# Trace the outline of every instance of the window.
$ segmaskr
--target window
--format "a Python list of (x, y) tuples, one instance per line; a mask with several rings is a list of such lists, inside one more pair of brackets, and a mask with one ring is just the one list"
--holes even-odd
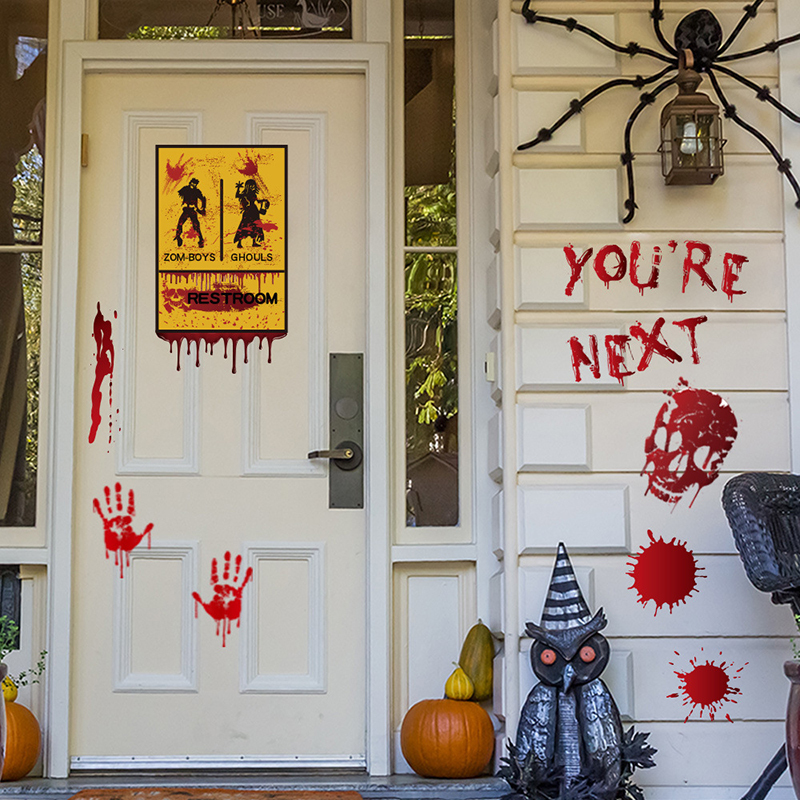
[(0, 128), (0, 526), (34, 526), (35, 519), (38, 454), (39, 363), (41, 319), (41, 270), (44, 149), (47, 7), (47, 0), (30, 0), (26, 3), (7, 6), (1, 18), (5, 40), (0, 59), (0, 97), (4, 98), (2, 124)]
[(406, 525), (416, 527), (458, 526), (459, 522), (458, 347), (458, 274), (456, 216), (454, 14), (454, 0), (404, 0), (405, 157), (405, 339), (406, 415)]

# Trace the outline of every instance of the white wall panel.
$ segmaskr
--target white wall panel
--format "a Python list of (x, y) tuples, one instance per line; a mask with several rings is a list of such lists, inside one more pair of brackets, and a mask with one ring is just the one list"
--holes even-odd
[[(790, 683), (783, 673), (783, 662), (793, 657), (788, 639), (745, 638), (661, 639), (637, 639), (611, 639), (612, 652), (625, 648), (634, 654), (632, 675), (637, 704), (637, 715), (643, 719), (683, 721), (692, 710), (691, 720), (699, 718), (700, 706), (693, 711), (691, 705), (682, 705), (685, 698), (677, 672), (686, 673), (692, 669), (690, 659), (701, 665), (711, 661), (718, 666), (724, 663), (730, 686), (740, 691), (730, 698), (736, 702), (726, 702), (714, 716), (724, 720), (727, 713), (733, 720), (779, 720), (784, 719)], [(667, 695), (678, 693), (681, 697), (673, 698)], [(705, 710), (703, 720), (709, 716)]]
[[(637, 724), (637, 730), (650, 732), (649, 743), (658, 748), (655, 768), (636, 771), (636, 782), (645, 789), (646, 797), (651, 798), (650, 786), (664, 786), (665, 790), (661, 798), (676, 797), (735, 800), (743, 795), (767, 765), (785, 737), (784, 722), (739, 722), (732, 724), (724, 719), (711, 722), (649, 722)], [(779, 800), (778, 787), (792, 786), (787, 771), (779, 780), (769, 796), (771, 800)], [(676, 782), (681, 791), (684, 786), (691, 790), (685, 795), (677, 795)], [(704, 791), (704, 787), (727, 787), (710, 791)], [(787, 800), (793, 795), (782, 795)]]
[(520, 553), (533, 553), (545, 550), (552, 553), (561, 541), (569, 541), (569, 552), (594, 552), (627, 551), (629, 547), (628, 522), (628, 487), (624, 485), (585, 485), (573, 484), (520, 486), (518, 490), (519, 503)]
[(492, 544), (492, 551), (499, 560), (503, 558), (504, 554), (504, 528), (503, 521), (504, 517), (503, 506), (503, 493), (502, 490), (493, 495), (491, 503)]
[(590, 408), (585, 405), (559, 406), (537, 405), (519, 407), (519, 470), (524, 471), (551, 470), (555, 469), (584, 471), (591, 469), (591, 431)]
[[(564, 28), (552, 26), (528, 24), (521, 15), (512, 14), (512, 69), (514, 74), (542, 74), (562, 72), (576, 73), (611, 74), (618, 72), (617, 56), (611, 50), (579, 33), (569, 34)], [(580, 14), (581, 21), (613, 41), (616, 37), (616, 19), (614, 14)]]
[[(729, 155), (725, 162), (725, 175), (712, 186), (666, 186), (662, 177), (660, 160), (654, 156), (638, 155), (635, 162), (636, 200), (639, 207), (633, 221), (625, 228), (637, 232), (641, 230), (675, 232), (704, 231), (724, 224), (725, 229), (743, 231), (780, 231), (783, 223), (784, 202), (788, 203), (790, 195), (784, 200), (783, 181), (771, 156), (767, 154), (745, 156)], [(742, 202), (742, 198), (748, 198), (749, 202)]]
[(500, 299), (501, 297), (500, 274), (500, 263), (499, 256), (496, 256), (489, 265), (486, 276), (486, 308), (487, 322), (492, 328), (499, 329), (501, 321)]
[[(627, 392), (614, 394), (586, 393), (577, 398), (574, 394), (546, 393), (524, 395), (524, 405), (543, 404), (573, 406), (577, 399), (591, 407), (591, 441), (592, 469), (604, 472), (640, 472), (645, 464), (644, 443), (654, 428), (657, 414), (668, 398), (662, 392)], [(790, 469), (789, 452), (788, 403), (785, 393), (771, 392), (720, 392), (721, 396), (729, 403), (738, 421), (738, 436), (724, 462), (724, 470), (731, 472), (754, 471), (786, 471)], [(716, 492), (721, 490), (720, 482), (710, 490)]]
[[(672, 613), (665, 606), (655, 615), (653, 601), (643, 607), (629, 577), (631, 558), (623, 555), (587, 555), (569, 553), (589, 607), (594, 611), (603, 606), (608, 619), (607, 636), (646, 637), (792, 636), (797, 633), (791, 613), (787, 606), (779, 607), (772, 604), (769, 596), (756, 590), (748, 581), (738, 556), (705, 555), (697, 559), (704, 577), (697, 579), (697, 590), (684, 603), (674, 606)], [(527, 618), (538, 621), (555, 557), (554, 553), (549, 556), (522, 556), (520, 569), (521, 589), (529, 584), (539, 589), (538, 597), (525, 603)], [(588, 571), (592, 572), (594, 591), (588, 593), (582, 577)], [(537, 576), (537, 581), (522, 580), (529, 574)]]
[[(582, 280), (575, 285), (571, 294), (567, 297), (565, 289), (570, 279), (570, 270), (562, 247), (536, 247), (516, 248), (516, 308), (522, 310), (532, 310), (551, 307), (588, 307), (588, 281)], [(581, 257), (582, 252), (579, 248), (576, 256)]]
[(493, 400), (499, 404), (502, 399), (503, 371), (502, 344), (502, 337), (498, 334), (492, 338), (489, 351), (487, 354), (486, 371), (486, 377), (491, 386), (490, 393)]
[[(604, 344), (606, 335), (620, 335), (623, 331), (621, 327), (599, 324), (596, 328), (583, 325), (583, 318), (579, 317), (580, 324), (570, 324), (565, 320), (556, 325), (517, 326), (517, 345), (518, 389), (522, 391), (553, 387), (563, 389), (601, 387), (620, 389), (619, 381), (608, 374), (606, 353)], [(588, 359), (593, 359), (590, 341), (590, 335), (598, 336), (598, 362), (602, 373), (596, 379), (585, 365), (580, 367), (581, 383), (576, 381), (572, 361), (571, 338), (577, 337)]]
[[(675, 506), (656, 500), (650, 495), (645, 494), (648, 484), (646, 476), (628, 473), (548, 474), (523, 474), (519, 476), (521, 490), (560, 491), (572, 486), (577, 494), (591, 487), (601, 492), (610, 484), (624, 488), (627, 496), (628, 524), (630, 531), (630, 552), (639, 552), (640, 547), (650, 544), (648, 530), (652, 530), (655, 537), (669, 541), (674, 538), (686, 543), (689, 549), (698, 553), (736, 553), (734, 541), (720, 502), (720, 496), (723, 486), (735, 473), (723, 472), (711, 486), (701, 491), (691, 506), (683, 500)], [(570, 547), (582, 538), (582, 532), (573, 528), (571, 535), (561, 537)], [(590, 525), (584, 522), (588, 537), (594, 535), (597, 519), (593, 514)]]
[(565, 229), (581, 226), (616, 229), (620, 228), (619, 206), (618, 172), (616, 168), (530, 168), (515, 170), (516, 194), (516, 228), (540, 228)]
[[(517, 309), (534, 310), (542, 308), (585, 307), (593, 311), (644, 311), (673, 312), (689, 316), (691, 311), (706, 312), (712, 310), (739, 312), (751, 310), (784, 310), (786, 304), (783, 246), (781, 238), (773, 234), (747, 235), (738, 233), (689, 235), (675, 232), (657, 234), (617, 232), (569, 233), (559, 234), (522, 234), (532, 240), (517, 248)], [(622, 279), (606, 285), (597, 275), (593, 265), (598, 253), (606, 245), (618, 245), (626, 256), (626, 270)], [(687, 241), (696, 241), (710, 246), (711, 254), (706, 270), (716, 291), (705, 286), (693, 271), (683, 292), (684, 262), (689, 251)], [(631, 245), (636, 240), (640, 246), (639, 264), (635, 277), (640, 284), (650, 281), (653, 260), (657, 249), (660, 256), (658, 286), (639, 290), (630, 277)], [(747, 259), (738, 272), (739, 278), (732, 286), (733, 290), (746, 292), (730, 298), (722, 290), (726, 254)], [(565, 294), (571, 279), (571, 270), (563, 248), (570, 245), (579, 259), (590, 247), (592, 252), (570, 297)], [(700, 251), (692, 247), (693, 258), (700, 258)]]
[[(517, 91), (513, 93), (513, 99), (516, 123), (516, 136), (515, 143), (519, 144), (535, 139), (540, 129), (552, 126), (570, 107), (570, 100), (580, 96), (574, 92), (549, 90), (551, 91)], [(583, 147), (582, 114), (577, 114), (558, 129), (552, 140), (536, 145), (537, 152), (552, 151), (580, 151)]]
[[(519, 389), (534, 390), (538, 387), (560, 386), (585, 390), (594, 387), (619, 386), (618, 379), (610, 377), (605, 336), (619, 333), (628, 337), (620, 373), (633, 372), (624, 378), (626, 388), (661, 390), (676, 385), (683, 376), (697, 387), (714, 387), (718, 390), (761, 390), (784, 391), (788, 388), (786, 322), (784, 313), (726, 313), (677, 311), (658, 313), (639, 313), (626, 319), (626, 324), (617, 327), (620, 315), (586, 313), (570, 317), (563, 313), (547, 314), (548, 325), (528, 325), (528, 319), (542, 320), (543, 314), (527, 315), (518, 330)], [(575, 380), (570, 339), (577, 337), (587, 357), (592, 358), (591, 335), (597, 343), (600, 378), (595, 378), (587, 365), (580, 366), (581, 383)], [(670, 348), (681, 360), (672, 361), (653, 350), (648, 363), (643, 365), (642, 360), (646, 350), (645, 342), (659, 324), (659, 342)], [(676, 323), (701, 318), (707, 319), (693, 325), (694, 351), (690, 331)], [(634, 325), (637, 335), (630, 332)], [(575, 320), (571, 329), (569, 319)]]
[(502, 634), (505, 628), (504, 618), (505, 600), (504, 586), (505, 584), (504, 573), (500, 571), (493, 574), (489, 581), (489, 617), (486, 622), (491, 631), (496, 634)]
[(488, 444), (487, 451), (487, 470), (490, 477), (494, 480), (498, 482), (502, 480), (503, 467), (502, 413), (498, 412), (492, 416), (487, 427)]
[[(749, 21), (730, 49), (731, 54), (758, 47), (776, 38), (776, 26), (775, 15), (772, 9), (762, 6), (758, 15)], [(637, 13), (619, 14), (619, 32), (617, 41), (624, 44), (632, 40), (663, 52), (654, 35), (648, 6)], [(767, 53), (737, 62), (733, 68), (747, 75), (758, 76), (777, 76), (776, 57), (772, 54)], [(732, 32), (742, 17), (742, 9), (735, 4), (712, 3), (712, 10), (722, 26), (725, 37)], [(674, 31), (681, 19), (698, 6), (690, 4), (679, 4), (675, 9), (666, 8), (662, 28), (667, 39), (672, 43)], [(640, 56), (632, 59), (626, 58), (620, 59), (624, 73), (632, 75), (657, 71), (658, 65), (652, 59)], [(699, 90), (713, 94), (707, 80)], [(583, 13), (579, 17), (583, 22)]]

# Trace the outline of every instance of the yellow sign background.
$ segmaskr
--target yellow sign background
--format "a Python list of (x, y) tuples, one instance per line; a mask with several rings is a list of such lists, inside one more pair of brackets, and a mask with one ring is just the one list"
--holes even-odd
[(286, 332), (286, 310), (287, 146), (156, 146), (157, 190), (157, 333), (167, 334), (183, 332)]

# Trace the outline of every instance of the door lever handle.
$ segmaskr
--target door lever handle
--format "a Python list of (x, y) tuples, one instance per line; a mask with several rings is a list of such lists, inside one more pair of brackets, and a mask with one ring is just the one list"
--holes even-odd
[(307, 456), (310, 459), (322, 458), (336, 460), (348, 460), (353, 458), (354, 452), (352, 448), (343, 448), (345, 449), (323, 450), (317, 450), (309, 452)]

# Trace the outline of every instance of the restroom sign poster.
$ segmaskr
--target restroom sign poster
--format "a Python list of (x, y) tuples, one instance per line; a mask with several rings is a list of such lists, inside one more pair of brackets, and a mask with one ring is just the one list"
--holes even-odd
[(274, 339), (284, 336), (287, 330), (287, 145), (228, 146), (181, 145), (156, 147), (156, 233), (157, 265), (156, 286), (157, 334), (170, 341), (205, 339), (207, 343), (231, 336)]

